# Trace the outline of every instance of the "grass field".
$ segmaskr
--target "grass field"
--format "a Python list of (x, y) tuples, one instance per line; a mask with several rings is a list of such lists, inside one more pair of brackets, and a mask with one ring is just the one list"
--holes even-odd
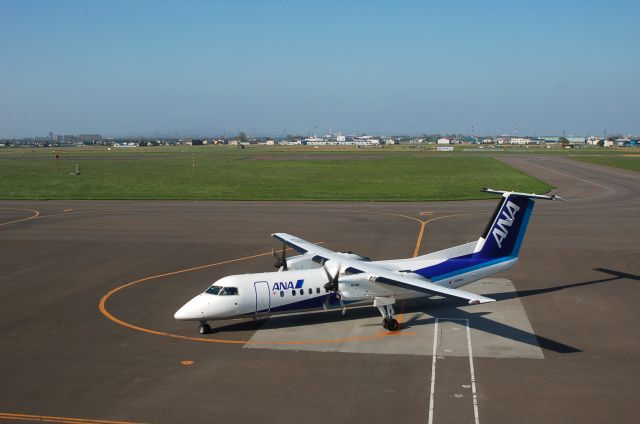
[[(68, 149), (57, 162), (53, 151), (35, 150), (0, 154), (0, 199), (159, 199), (212, 200), (352, 200), (409, 201), (474, 199), (486, 197), (478, 190), (484, 186), (540, 193), (548, 191), (550, 186), (491, 158), (432, 153), (422, 154), (406, 149), (399, 151), (323, 151), (292, 151), (203, 147), (199, 148), (115, 149)], [(77, 162), (80, 168), (80, 176), (70, 176)]]
[(634, 155), (618, 155), (614, 156), (610, 155), (604, 156), (579, 156), (571, 157), (571, 159), (589, 163), (609, 166), (624, 169), (640, 172), (640, 154), (636, 154)]

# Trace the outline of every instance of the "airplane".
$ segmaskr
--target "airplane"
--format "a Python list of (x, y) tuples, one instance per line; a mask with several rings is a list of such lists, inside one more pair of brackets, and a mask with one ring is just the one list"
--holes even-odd
[[(246, 317), (261, 318), (279, 314), (318, 309), (341, 308), (343, 315), (347, 307), (369, 305), (377, 308), (383, 317), (382, 327), (395, 332), (399, 327), (393, 306), (397, 301), (436, 296), (465, 300), (469, 304), (478, 304), (496, 301), (487, 297), (458, 289), (460, 287), (509, 269), (517, 263), (518, 256), (533, 208), (535, 199), (565, 200), (556, 195), (541, 195), (483, 188), (482, 192), (500, 194), (501, 198), (483, 233), (478, 240), (435, 252), (407, 259), (372, 261), (368, 258), (351, 252), (336, 252), (285, 233), (271, 234), (283, 244), (279, 254), (274, 251), (277, 271), (226, 276), (216, 281), (203, 292), (186, 303), (173, 315), (176, 320), (199, 321), (199, 334), (206, 334), (212, 331), (209, 321)], [(296, 251), (298, 256), (286, 257), (287, 246)]]

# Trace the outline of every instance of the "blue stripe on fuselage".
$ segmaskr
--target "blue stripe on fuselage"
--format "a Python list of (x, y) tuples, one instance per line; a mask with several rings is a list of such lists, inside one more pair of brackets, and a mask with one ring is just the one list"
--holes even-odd
[[(326, 298), (329, 297), (329, 307), (335, 306), (339, 304), (338, 300), (335, 293), (328, 293), (330, 294), (325, 294), (288, 303), (277, 307), (271, 308), (269, 312), (278, 312), (299, 310), (319, 308), (322, 308)], [(343, 300), (344, 304), (352, 303), (356, 301)], [(266, 310), (258, 311), (259, 312), (266, 312)]]
[(469, 272), (494, 265), (514, 259), (514, 257), (510, 256), (493, 259), (474, 257), (471, 255), (467, 255), (462, 257), (451, 259), (439, 264), (413, 271), (414, 272), (435, 282), (450, 278)]

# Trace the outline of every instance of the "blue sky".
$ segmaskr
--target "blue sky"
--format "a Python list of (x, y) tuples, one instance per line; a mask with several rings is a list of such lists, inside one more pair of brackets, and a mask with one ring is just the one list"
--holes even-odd
[(244, 131), (250, 134), (325, 133), (331, 128), (344, 133), (442, 133), (461, 132), (481, 134), (515, 133), (524, 134), (565, 134), (640, 133), (640, 2), (636, 1), (320, 1), (63, 1), (4, 0), (0, 2), (0, 137), (97, 132), (107, 135), (188, 135)]

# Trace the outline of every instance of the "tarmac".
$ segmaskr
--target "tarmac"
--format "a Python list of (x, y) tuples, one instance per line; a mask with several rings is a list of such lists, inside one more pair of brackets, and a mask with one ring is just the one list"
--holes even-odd
[(366, 308), (282, 316), (259, 320), (237, 320), (215, 323), (216, 332), (200, 337), (194, 323), (174, 321), (173, 313), (187, 300), (224, 275), (273, 269), (271, 232), (286, 231), (334, 250), (349, 250), (377, 259), (409, 257), (477, 239), (494, 208), (495, 201), (409, 203), (84, 201), (0, 201), (0, 421), (98, 423), (259, 422), (548, 423), (635, 422), (640, 411), (636, 389), (640, 368), (640, 323), (636, 306), (640, 304), (640, 194), (640, 174), (547, 155), (503, 156), (498, 159), (554, 185), (567, 202), (537, 201), (518, 264), (509, 271), (463, 288), (498, 299), (493, 304), (466, 306), (438, 298), (401, 305), (401, 331), (390, 334), (381, 329), (378, 311)]

